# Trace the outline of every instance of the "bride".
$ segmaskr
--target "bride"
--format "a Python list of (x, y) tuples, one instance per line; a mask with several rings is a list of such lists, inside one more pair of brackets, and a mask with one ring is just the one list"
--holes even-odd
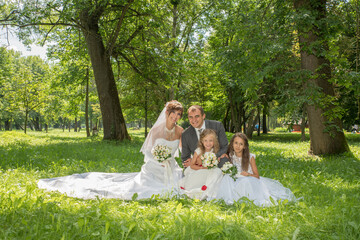
[[(180, 139), (183, 129), (175, 124), (182, 117), (183, 111), (183, 106), (177, 101), (174, 100), (167, 103), (149, 133), (140, 151), (144, 154), (144, 163), (140, 172), (128, 173), (110, 173), (92, 172), (47, 179), (40, 179), (37, 187), (51, 191), (58, 191), (72, 197), (87, 199), (99, 197), (108, 198), (116, 198), (128, 200), (135, 198), (140, 199), (149, 198), (153, 195), (166, 196), (170, 196), (176, 194), (178, 181), (182, 178), (182, 170), (177, 163), (174, 158), (178, 151), (180, 143)], [(157, 146), (168, 149), (171, 153), (171, 156), (166, 156), (167, 160), (160, 162), (156, 160), (153, 154), (154, 150)]]

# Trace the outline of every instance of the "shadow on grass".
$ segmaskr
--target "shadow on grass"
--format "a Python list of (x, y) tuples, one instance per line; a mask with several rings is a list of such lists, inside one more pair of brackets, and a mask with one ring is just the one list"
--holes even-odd
[[(253, 136), (251, 140), (254, 141), (261, 141), (282, 142), (286, 143), (291, 142), (301, 142), (301, 133), (294, 132), (290, 133), (275, 133), (271, 132), (266, 134), (262, 134), (259, 136), (254, 132)], [(360, 143), (360, 134), (357, 134), (345, 133), (346, 140), (350, 143)], [(310, 141), (310, 136), (307, 132), (305, 135), (305, 141)], [(233, 134), (232, 133), (228, 133), (227, 135), (230, 139)]]
[(260, 171), (266, 171), (266, 173), (270, 175), (277, 171), (281, 171), (285, 172), (288, 171), (295, 174), (300, 174), (305, 176), (318, 173), (329, 174), (334, 175), (341, 178), (345, 180), (353, 180), (354, 176), (360, 176), (360, 175), (356, 173), (360, 173), (360, 162), (352, 153), (347, 153), (335, 155), (323, 156), (320, 158), (310, 156), (306, 159), (299, 158), (294, 156), (290, 157), (285, 157), (279, 152), (277, 148), (271, 147), (266, 147), (256, 146), (252, 148), (256, 152), (261, 152), (266, 154), (257, 156), (257, 164)]
[[(12, 145), (8, 148), (0, 148), (0, 165), (2, 169), (6, 169), (23, 168), (27, 170), (38, 170), (44, 172), (44, 177), (50, 177), (94, 171), (99, 172), (135, 172), (139, 171), (143, 163), (143, 156), (139, 151), (143, 142), (139, 140), (119, 142), (95, 140), (86, 140), (74, 142), (73, 141), (67, 142), (67, 140), (74, 140), (74, 138), (50, 136), (51, 140), (57, 143), (47, 143), (43, 145), (32, 145), (29, 143), (20, 143)], [(315, 185), (322, 184), (319, 180), (326, 181), (332, 181), (341, 177), (342, 181), (352, 182), (359, 179), (360, 167), (360, 163), (358, 159), (350, 154), (344, 154), (333, 156), (326, 156), (319, 158), (310, 158), (303, 159), (295, 156), (289, 157), (284, 157), (281, 153), (278, 148), (269, 146), (264, 147), (255, 144), (256, 142), (273, 141), (284, 143), (289, 143), (299, 141), (301, 134), (270, 134), (253, 138), (254, 143), (251, 148), (255, 153), (259, 152), (262, 153), (257, 158), (257, 164), (259, 169), (260, 175), (278, 180), (286, 185), (294, 186), (304, 191), (303, 183), (311, 184), (311, 181), (317, 183), (310, 188), (315, 188)], [(353, 141), (357, 142), (360, 137), (356, 135), (351, 137)], [(38, 137), (48, 138), (47, 136), (36, 136)]]
[[(78, 172), (79, 170), (90, 171), (102, 171), (112, 169), (112, 171), (127, 172), (138, 171), (143, 163), (143, 156), (139, 151), (141, 147), (142, 143), (139, 139), (121, 142), (95, 140), (69, 141), (75, 139), (70, 137), (62, 137), (50, 136), (51, 140), (57, 143), (47, 143), (43, 145), (32, 145), (26, 142), (16, 143), (6, 148), (0, 148), (0, 166), (4, 169), (22, 167), (29, 170), (33, 169), (46, 171), (50, 168), (65, 166), (68, 167), (70, 172)], [(288, 172), (296, 174), (309, 175), (319, 172), (338, 176), (346, 180), (351, 180), (356, 173), (354, 172), (360, 172), (360, 164), (359, 160), (350, 154), (344, 154), (332, 156), (325, 156), (318, 160), (301, 159), (294, 156), (287, 158), (281, 155), (278, 148), (268, 146), (264, 147), (254, 144), (251, 148), (255, 153), (260, 152), (264, 154), (257, 157), (257, 162), (260, 173), (264, 173), (271, 178), (276, 177), (282, 179), (281, 172)], [(289, 143), (299, 141), (299, 134), (270, 134), (253, 138), (253, 142), (270, 141)], [(37, 136), (37, 138), (49, 138), (46, 136)], [(360, 136), (351, 137), (357, 141)], [(70, 170), (73, 166), (74, 170)]]
[(139, 151), (141, 147), (141, 143), (137, 141), (114, 142), (110, 141), (95, 141), (61, 142), (47, 143), (43, 145), (32, 145), (26, 142), (16, 143), (9, 146), (0, 148), (0, 165), (3, 170), (12, 169), (20, 167), (29, 170), (49, 171), (53, 173), (63, 169), (62, 173), (71, 173), (89, 171), (109, 171), (113, 172), (117, 171), (121, 172), (134, 171), (138, 171), (143, 163), (143, 155)]
[[(301, 140), (301, 133), (272, 133), (262, 134), (259, 136), (254, 132), (252, 139), (254, 141), (265, 141), (280, 142), (284, 143), (293, 142), (300, 142)], [(306, 134), (306, 141), (309, 141), (310, 139), (309, 134)]]
[[(208, 212), (209, 217), (204, 217), (194, 216), (187, 211), (179, 212), (176, 208), (168, 207), (165, 202), (162, 208), (154, 208), (153, 203), (148, 204), (144, 201), (139, 209), (139, 203), (133, 202), (130, 204), (122, 204), (117, 200), (108, 199), (88, 200), (67, 199), (61, 196), (47, 201), (48, 196), (39, 195), (34, 199), (29, 196), (25, 196), (17, 201), (9, 201), (6, 206), (0, 214), (0, 223), (4, 231), (0, 232), (1, 239), (81, 239), (129, 239), (233, 239), (236, 235), (238, 239), (254, 239), (255, 236), (247, 231), (244, 226), (240, 226), (233, 222), (225, 222), (218, 219), (212, 214)], [(199, 212), (202, 210), (198, 209), (193, 212)], [(166, 226), (162, 226), (165, 222)]]
[[(284, 155), (277, 147), (256, 145), (257, 142), (275, 142), (296, 144), (301, 138), (295, 134), (270, 134), (266, 136), (254, 136), (252, 148), (255, 153), (260, 152), (256, 160), (261, 175), (278, 180), (293, 191), (297, 197), (304, 197), (300, 202), (263, 209), (249, 204), (236, 203), (230, 206), (220, 202), (199, 202), (187, 199), (170, 199), (166, 200), (154, 199), (132, 201), (110, 200), (79, 200), (66, 197), (58, 193), (49, 193), (37, 189), (35, 181), (23, 186), (16, 178), (13, 186), (19, 186), (20, 190), (6, 191), (1, 199), (3, 207), (0, 216), (0, 224), (5, 231), (0, 232), (0, 238), (9, 239), (46, 239), (53, 238), (78, 239), (101, 238), (116, 239), (129, 233), (128, 238), (146, 238), (159, 237), (178, 239), (231, 239), (238, 235), (240, 239), (253, 239), (261, 237), (284, 239), (283, 235), (274, 236), (278, 232), (255, 230), (251, 234), (247, 228), (252, 229), (252, 223), (265, 228), (269, 225), (271, 229), (289, 227), (302, 227), (297, 238), (310, 239), (324, 239), (334, 233), (340, 234), (338, 239), (357, 239), (359, 234), (352, 225), (356, 226), (359, 221), (358, 215), (360, 190), (360, 160), (350, 154), (343, 154), (335, 156), (325, 156), (318, 158), (290, 156)], [(43, 177), (51, 177), (91, 171), (114, 172), (128, 172), (139, 171), (143, 161), (143, 155), (139, 152), (142, 142), (138, 140), (120, 143), (96, 140), (75, 141), (72, 137), (66, 138), (49, 136), (55, 143), (49, 142), (39, 145), (24, 142), (5, 147), (0, 147), (0, 165), (2, 169), (24, 168), (26, 170), (40, 170)], [(208, 205), (222, 210), (209, 213), (215, 216), (212, 220), (197, 218), (183, 211), (203, 211), (205, 215)], [(246, 216), (246, 220), (219, 220), (225, 215)], [(284, 215), (284, 222), (266, 222), (259, 224), (261, 219), (279, 218)], [(170, 216), (171, 225), (167, 228), (160, 226), (164, 224), (164, 216)], [(350, 144), (358, 144), (360, 138), (355, 135), (348, 138)], [(178, 204), (182, 204), (183, 210), (165, 212), (169, 209), (176, 209)], [(205, 229), (213, 229), (220, 232), (210, 233)], [(18, 197), (14, 200), (14, 191), (18, 191)], [(24, 188), (32, 190), (24, 194)], [(166, 207), (174, 202), (175, 207)], [(28, 202), (22, 202), (21, 198), (26, 198)], [(109, 226), (106, 234), (104, 226)], [(33, 184), (33, 190), (28, 186)]]

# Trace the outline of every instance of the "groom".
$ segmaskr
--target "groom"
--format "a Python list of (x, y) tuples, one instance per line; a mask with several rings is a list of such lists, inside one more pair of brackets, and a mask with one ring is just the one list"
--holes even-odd
[(198, 105), (192, 105), (188, 110), (188, 118), (191, 126), (186, 129), (182, 134), (181, 140), (182, 144), (182, 152), (181, 156), (184, 168), (190, 166), (191, 158), (194, 152), (197, 147), (198, 142), (201, 131), (205, 129), (213, 129), (217, 134), (220, 146), (220, 150), (216, 155), (221, 158), (218, 167), (222, 167), (222, 166), (228, 159), (226, 155), (228, 144), (228, 140), (226, 136), (224, 127), (221, 122), (210, 120), (205, 120), (205, 115), (204, 111), (202, 107)]

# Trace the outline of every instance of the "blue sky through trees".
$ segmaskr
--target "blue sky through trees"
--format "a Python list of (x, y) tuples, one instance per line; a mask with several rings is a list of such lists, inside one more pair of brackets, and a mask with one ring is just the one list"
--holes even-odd
[(0, 28), (0, 46), (3, 46), (8, 48), (9, 49), (13, 49), (21, 52), (23, 56), (37, 55), (41, 57), (42, 59), (46, 59), (46, 47), (36, 46), (38, 45), (33, 44), (28, 47), (24, 46), (19, 40), (17, 36), (12, 32), (14, 31), (9, 31), (7, 32), (5, 28)]

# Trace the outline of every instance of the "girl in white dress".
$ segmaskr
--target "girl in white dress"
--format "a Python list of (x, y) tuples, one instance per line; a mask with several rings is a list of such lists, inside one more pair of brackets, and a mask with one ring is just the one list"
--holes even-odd
[[(256, 206), (270, 206), (277, 203), (280, 200), (287, 200), (292, 201), (297, 200), (290, 189), (286, 188), (278, 181), (264, 177), (260, 177), (255, 160), (255, 155), (250, 153), (249, 148), (248, 140), (245, 134), (241, 133), (236, 133), (231, 140), (228, 149), (228, 153), (230, 157), (230, 162), (235, 165), (237, 169), (236, 180), (232, 179), (229, 174), (224, 175), (215, 198), (219, 199), (223, 199), (226, 203), (231, 204), (235, 201), (245, 197), (252, 201)], [(270, 201), (272, 197), (273, 201)]]
[[(182, 177), (182, 170), (178, 165), (174, 158), (177, 154), (183, 129), (175, 123), (181, 118), (183, 111), (183, 106), (177, 101), (174, 100), (167, 103), (149, 133), (140, 151), (144, 154), (144, 163), (140, 172), (124, 173), (112, 173), (92, 172), (47, 179), (40, 179), (38, 183), (38, 187), (51, 191), (58, 191), (69, 196), (87, 199), (99, 197), (106, 198), (116, 198), (129, 200), (135, 198), (139, 199), (148, 198), (157, 195), (167, 197), (178, 193), (178, 182)], [(168, 150), (165, 161), (159, 162), (157, 156), (153, 155), (153, 148), (159, 145)]]
[(215, 154), (219, 151), (219, 143), (215, 131), (211, 129), (205, 129), (200, 135), (200, 139), (198, 143), (198, 147), (195, 151), (192, 159), (190, 165), (184, 172), (185, 177), (180, 181), (180, 188), (182, 192), (192, 198), (203, 199), (210, 199), (214, 197), (217, 191), (218, 184), (220, 183), (222, 176), (222, 172), (217, 166), (218, 160)]

